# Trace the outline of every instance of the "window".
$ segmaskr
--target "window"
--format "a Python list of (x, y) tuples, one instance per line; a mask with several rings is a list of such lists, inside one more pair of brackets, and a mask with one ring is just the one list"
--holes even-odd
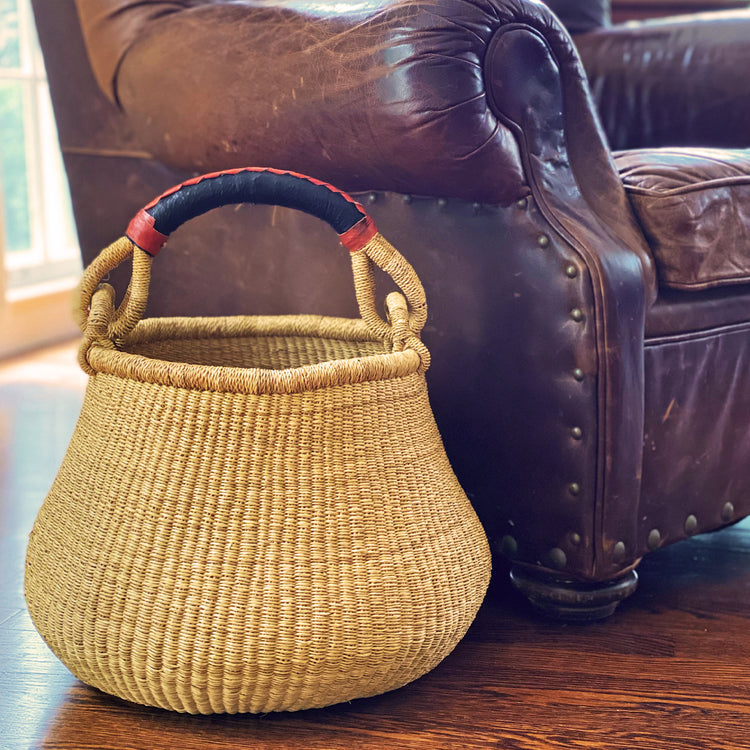
[(3, 213), (1, 244), (4, 252), (6, 287), (11, 294), (20, 289), (79, 276), (80, 259), (67, 184), (63, 167), (41, 53), (38, 44), (29, 0), (0, 0), (0, 195)]

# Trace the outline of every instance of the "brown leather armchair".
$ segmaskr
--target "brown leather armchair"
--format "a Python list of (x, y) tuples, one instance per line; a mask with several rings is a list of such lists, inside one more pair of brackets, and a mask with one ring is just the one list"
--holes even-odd
[[(360, 193), (382, 231), (413, 263), (425, 283), (431, 313), (424, 337), (434, 356), (428, 379), (433, 407), (453, 466), (485, 524), (496, 551), (512, 561), (512, 580), (542, 610), (570, 617), (603, 617), (635, 588), (637, 562), (650, 550), (737, 520), (750, 512), (750, 155), (747, 151), (653, 149), (677, 144), (746, 146), (750, 109), (749, 76), (728, 75), (716, 96), (712, 75), (747, 69), (750, 13), (621, 29), (606, 27), (606, 2), (551, 2), (574, 34), (577, 48), (556, 16), (541, 3), (522, 0), (362, 0), (343, 13), (339, 4), (288, 2), (77, 0), (81, 28), (71, 0), (34, 0), (84, 258), (88, 262), (157, 193), (193, 173), (249, 165), (294, 169)], [(177, 231), (157, 263), (151, 315), (304, 312), (355, 315), (347, 268), (329, 228), (291, 210), (246, 206), (212, 212)], [(634, 149), (612, 156), (609, 142)], [(590, 70), (593, 98), (579, 52)]]

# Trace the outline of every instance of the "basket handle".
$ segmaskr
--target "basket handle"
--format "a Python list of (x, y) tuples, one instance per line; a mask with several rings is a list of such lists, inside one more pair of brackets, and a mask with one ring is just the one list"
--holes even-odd
[(112, 309), (105, 336), (112, 342), (127, 335), (143, 316), (146, 307), (152, 261), (167, 241), (170, 234), (187, 221), (220, 206), (241, 203), (276, 205), (298, 209), (324, 220), (336, 231), (341, 241), (350, 251), (357, 299), (361, 315), (371, 332), (381, 338), (393, 340), (396, 328), (381, 318), (376, 309), (373, 263), (389, 274), (404, 294), (408, 305), (408, 327), (411, 335), (418, 338), (427, 318), (426, 302), (423, 288), (413, 268), (378, 231), (374, 222), (362, 206), (345, 193), (324, 182), (297, 173), (266, 168), (245, 168), (208, 174), (188, 180), (168, 190), (145, 206), (130, 222), (125, 236), (108, 247), (86, 268), (79, 290), (77, 320), (85, 335), (100, 339), (104, 337), (101, 321), (96, 325), (96, 334), (89, 324), (91, 302), (95, 292), (106, 275), (132, 255), (133, 273), (128, 289), (118, 308)]
[(144, 207), (130, 222), (126, 234), (135, 245), (152, 256), (156, 255), (166, 242), (170, 234), (187, 221), (220, 206), (242, 203), (277, 205), (300, 210), (326, 221), (340, 237), (342, 243), (352, 252), (359, 251), (377, 232), (377, 228), (363, 207), (345, 193), (328, 184), (297, 173), (266, 168), (245, 168), (208, 174), (188, 180), (168, 190)]

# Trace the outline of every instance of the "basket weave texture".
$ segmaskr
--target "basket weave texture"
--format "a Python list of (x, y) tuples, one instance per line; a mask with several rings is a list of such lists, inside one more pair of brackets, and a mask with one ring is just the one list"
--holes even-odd
[(279, 711), (318, 707), (393, 690), (428, 672), (453, 650), (474, 618), (489, 583), (490, 556), (484, 531), (451, 469), (430, 407), (424, 373), (426, 352), (411, 333), (397, 342), (391, 330), (407, 326), (409, 312), (401, 294), (390, 300), (390, 337), (378, 335), (362, 320), (299, 316), (132, 320), (110, 336), (138, 297), (138, 270), (151, 265), (122, 241), (110, 254), (117, 258), (134, 252), (134, 280), (125, 303), (115, 311), (112, 289), (96, 285), (87, 318), (81, 360), (91, 375), (79, 421), (59, 473), (36, 520), (27, 553), (26, 598), (35, 625), (55, 653), (79, 679), (106, 692), (134, 702), (190, 713)]

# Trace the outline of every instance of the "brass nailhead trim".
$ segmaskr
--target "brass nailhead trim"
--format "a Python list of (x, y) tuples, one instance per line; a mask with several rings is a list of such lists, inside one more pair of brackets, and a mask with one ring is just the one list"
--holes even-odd
[(731, 502), (727, 502), (723, 507), (721, 513), (721, 517), (722, 521), (727, 522), (731, 521), (734, 516), (735, 510), (734, 506)]
[(570, 316), (574, 321), (578, 322), (582, 321), (584, 316), (582, 310), (575, 308), (570, 312)]
[(584, 377), (584, 373), (582, 369), (578, 368), (575, 368), (573, 372), (573, 376), (575, 380), (579, 382), (583, 381)]
[(512, 558), (516, 556), (518, 551), (518, 544), (514, 537), (506, 535), (501, 538), (500, 548), (502, 553), (509, 558)]
[(576, 278), (578, 272), (577, 268), (573, 265), (568, 265), (565, 270), (566, 275), (571, 279)]
[(378, 195), (375, 193), (371, 193), (368, 196), (368, 202), (372, 204), (378, 201)]
[(541, 248), (545, 248), (549, 246), (550, 242), (550, 237), (545, 234), (541, 234), (537, 239), (538, 244)]
[(577, 533), (573, 532), (575, 533), (572, 533), (570, 538), (572, 543), (577, 546), (580, 545), (581, 541), (582, 541), (581, 536)]
[(565, 552), (561, 549), (556, 547), (551, 550), (549, 554), (549, 560), (551, 567), (560, 570), (564, 569), (567, 564), (567, 557)]
[(526, 198), (522, 198), (517, 201), (515, 205), (519, 209), (526, 209), (527, 205), (527, 200)]
[(576, 496), (580, 494), (581, 487), (577, 482), (573, 482), (568, 485), (568, 490), (571, 495)]
[(659, 529), (652, 529), (648, 536), (647, 543), (648, 548), (653, 551), (660, 547), (661, 541), (661, 535)]
[(696, 515), (690, 514), (686, 519), (684, 526), (685, 531), (687, 535), (691, 536), (695, 534), (698, 528), (698, 521)]
[(621, 561), (625, 558), (626, 552), (626, 547), (623, 541), (619, 541), (614, 545), (613, 552), (613, 558), (615, 562)]
[(576, 426), (576, 427), (571, 428), (570, 434), (574, 439), (578, 440), (582, 439), (583, 433), (581, 428)]

